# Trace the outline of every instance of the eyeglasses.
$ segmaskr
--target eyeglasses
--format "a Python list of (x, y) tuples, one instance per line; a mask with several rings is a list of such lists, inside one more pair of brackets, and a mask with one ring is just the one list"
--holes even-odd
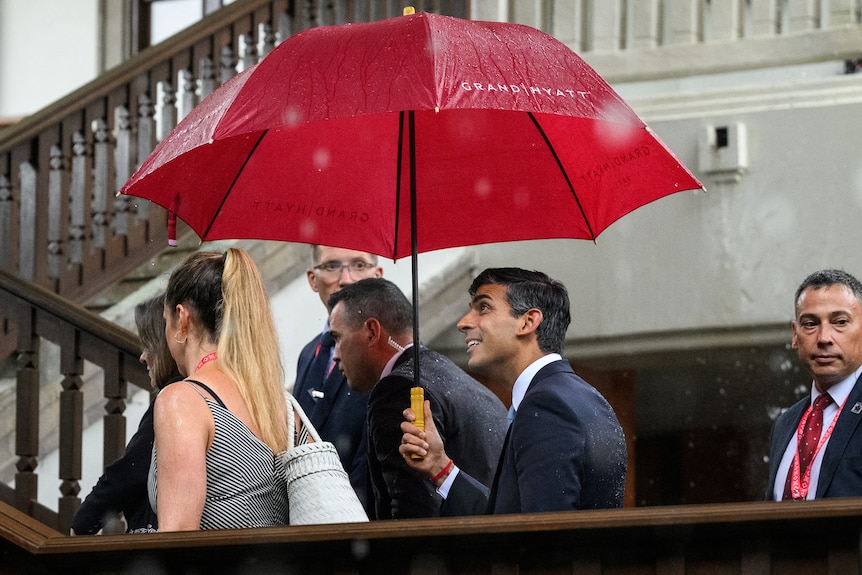
[(325, 262), (325, 263), (313, 266), (313, 269), (317, 270), (325, 274), (332, 275), (340, 275), (346, 267), (351, 274), (358, 273), (362, 273), (370, 270), (375, 267), (373, 264), (360, 260), (347, 263), (336, 261)]

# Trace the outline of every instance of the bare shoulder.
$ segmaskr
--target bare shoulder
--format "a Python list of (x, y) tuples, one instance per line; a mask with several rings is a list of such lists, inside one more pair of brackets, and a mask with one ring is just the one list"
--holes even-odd
[(172, 414), (176, 413), (190, 415), (197, 413), (202, 414), (209, 414), (209, 410), (203, 397), (195, 388), (195, 386), (184, 381), (180, 381), (166, 387), (160, 391), (156, 399), (154, 409), (154, 415), (157, 419), (160, 415)]

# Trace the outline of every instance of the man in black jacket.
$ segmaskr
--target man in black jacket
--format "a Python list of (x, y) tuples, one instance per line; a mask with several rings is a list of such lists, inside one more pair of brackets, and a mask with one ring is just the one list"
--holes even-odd
[(367, 279), (345, 287), (330, 297), (330, 328), (336, 343), (334, 356), (353, 390), (370, 391), (368, 410), (368, 465), (372, 491), (368, 506), (369, 516), (374, 519), (425, 517), (439, 516), (442, 499), (428, 477), (409, 468), (398, 451), (402, 434), (400, 428), (404, 409), (410, 406), (410, 389), (418, 385), (424, 389), (425, 398), (431, 400), (434, 423), (450, 451), (474, 477), (490, 482), (505, 435), (506, 409), (495, 395), (441, 354), (420, 346), (420, 383), (414, 383), (413, 336), (413, 312), (411, 304), (397, 286), (384, 279)]

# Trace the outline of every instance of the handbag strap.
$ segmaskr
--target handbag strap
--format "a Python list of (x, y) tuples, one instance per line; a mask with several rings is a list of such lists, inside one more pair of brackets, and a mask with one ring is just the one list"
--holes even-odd
[(288, 434), (288, 449), (292, 449), (295, 445), (296, 427), (295, 414), (299, 414), (300, 420), (304, 429), (315, 442), (321, 442), (322, 440), (319, 434), (308, 418), (308, 417), (294, 396), (290, 392), (285, 392), (285, 396), (287, 404)]

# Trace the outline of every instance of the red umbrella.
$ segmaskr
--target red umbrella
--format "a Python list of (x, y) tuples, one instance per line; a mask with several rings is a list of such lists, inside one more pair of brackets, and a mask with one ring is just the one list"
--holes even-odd
[(414, 296), (416, 292), (415, 253), (450, 247), (516, 240), (552, 238), (595, 238), (612, 222), (636, 208), (669, 194), (703, 187), (598, 74), (568, 47), (545, 33), (524, 25), (482, 22), (422, 13), (370, 23), (314, 28), (288, 38), (258, 64), (240, 74), (205, 99), (160, 144), (120, 191), (152, 200), (175, 213), (196, 231), (201, 239), (265, 239), (324, 244), (370, 252), (395, 259), (414, 254)]

